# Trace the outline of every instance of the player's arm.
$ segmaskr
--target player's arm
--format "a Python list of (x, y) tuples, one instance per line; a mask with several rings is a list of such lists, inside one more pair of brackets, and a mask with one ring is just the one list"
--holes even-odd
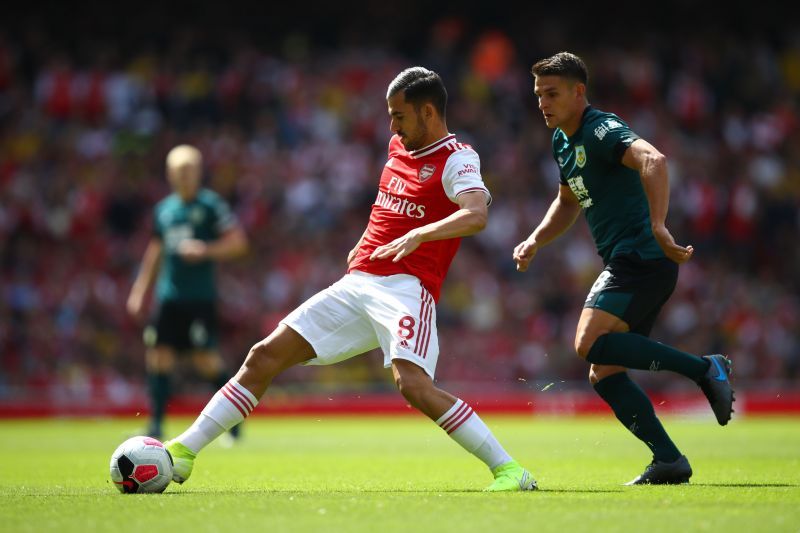
[(691, 258), (694, 251), (692, 245), (685, 247), (678, 245), (666, 227), (665, 222), (668, 210), (670, 190), (666, 157), (650, 144), (642, 139), (636, 139), (625, 152), (622, 159), (624, 165), (639, 172), (648, 201), (649, 205), (652, 231), (655, 238), (667, 257), (678, 263), (684, 263)]
[(182, 259), (192, 262), (197, 262), (206, 260), (219, 261), (234, 259), (243, 255), (248, 251), (248, 240), (242, 228), (238, 225), (234, 225), (223, 233), (220, 237), (212, 241), (204, 241), (196, 239), (186, 239), (180, 243), (177, 250)]
[(581, 207), (577, 198), (568, 186), (561, 184), (558, 194), (540, 223), (527, 239), (516, 246), (513, 253), (513, 257), (518, 271), (525, 272), (538, 250), (538, 248), (547, 244), (554, 240), (572, 226), (581, 211)]
[(447, 217), (440, 220), (412, 230), (395, 240), (387, 244), (376, 248), (370, 257), (370, 260), (384, 259), (393, 256), (393, 262), (397, 262), (414, 251), (420, 245), (425, 242), (469, 236), (479, 232), (485, 227), (488, 219), (487, 195), (483, 190), (467, 192), (459, 195), (455, 199), (460, 208)]
[(128, 311), (133, 317), (140, 317), (144, 309), (144, 302), (147, 295), (154, 282), (159, 270), (160, 260), (162, 252), (162, 243), (160, 239), (153, 237), (149, 242), (142, 260), (139, 272), (135, 280), (128, 298), (126, 306)]

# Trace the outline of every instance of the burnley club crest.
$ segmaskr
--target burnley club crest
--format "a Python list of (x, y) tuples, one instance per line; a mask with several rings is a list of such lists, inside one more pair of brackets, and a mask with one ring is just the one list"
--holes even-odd
[(582, 144), (575, 147), (575, 154), (576, 158), (575, 160), (578, 167), (582, 168), (585, 166), (587, 158), (585, 148)]

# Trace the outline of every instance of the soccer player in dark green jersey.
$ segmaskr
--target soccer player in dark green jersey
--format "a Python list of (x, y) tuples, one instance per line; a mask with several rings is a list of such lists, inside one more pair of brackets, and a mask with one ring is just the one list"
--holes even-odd
[[(155, 207), (153, 223), (154, 233), (146, 249), (141, 266), (127, 302), (128, 313), (138, 318), (144, 314), (146, 296), (155, 281), (158, 306), (153, 322), (145, 329), (146, 363), (151, 410), (149, 434), (157, 438), (161, 436), (162, 422), (170, 392), (170, 377), (176, 363), (176, 355), (190, 353), (197, 371), (220, 388), (226, 383), (227, 377), (217, 344), (216, 286), (214, 276), (214, 262), (239, 257), (247, 251), (247, 238), (226, 202), (214, 192), (201, 187), (202, 155), (195, 147), (181, 144), (171, 150), (166, 159), (168, 181), (174, 191)], [(238, 437), (238, 427), (231, 434)]]
[(574, 54), (562, 52), (533, 65), (534, 89), (547, 126), (555, 129), (552, 139), (553, 155), (559, 167), (561, 179), (557, 197), (534, 232), (516, 247), (512, 256), (519, 271), (525, 271), (539, 249), (567, 231), (582, 209), (605, 267), (590, 290), (577, 327), (575, 346), (578, 355), (591, 363), (589, 378), (597, 393), (607, 402), (623, 425), (652, 450), (653, 460), (643, 473), (628, 484), (671, 484), (688, 482), (692, 472), (689, 462), (673, 443), (656, 416), (651, 400), (630, 378), (625, 369), (674, 371), (696, 382), (707, 396), (719, 424), (726, 425), (732, 414), (733, 392), (729, 383), (730, 361), (722, 355), (699, 356), (686, 353), (647, 338), (658, 314), (676, 286), (679, 265), (692, 258), (693, 247), (678, 245), (665, 224), (670, 196), (666, 159), (656, 148), (636, 135), (618, 116), (592, 108), (586, 96), (588, 72), (583, 61)]

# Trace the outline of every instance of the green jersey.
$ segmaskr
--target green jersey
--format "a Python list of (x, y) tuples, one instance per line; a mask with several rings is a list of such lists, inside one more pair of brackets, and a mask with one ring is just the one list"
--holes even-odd
[(216, 297), (216, 291), (213, 261), (208, 260), (192, 263), (183, 260), (177, 253), (178, 244), (185, 239), (196, 239), (204, 241), (213, 241), (237, 224), (236, 218), (225, 201), (216, 193), (207, 189), (200, 189), (193, 200), (186, 202), (178, 195), (174, 193), (168, 196), (156, 205), (154, 212), (154, 234), (162, 243), (162, 258), (156, 288), (156, 295), (159, 301), (213, 301)]
[(652, 234), (648, 201), (638, 172), (623, 165), (621, 160), (627, 148), (639, 137), (617, 115), (600, 111), (588, 106), (583, 113), (580, 128), (569, 138), (560, 128), (556, 129), (552, 138), (553, 154), (560, 168), (561, 183), (570, 187), (583, 209), (599, 254), (606, 264), (616, 255), (635, 253), (643, 259), (664, 258), (663, 252)]

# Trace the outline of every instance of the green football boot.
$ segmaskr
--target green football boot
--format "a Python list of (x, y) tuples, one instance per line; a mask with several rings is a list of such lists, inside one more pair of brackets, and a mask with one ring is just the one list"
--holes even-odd
[(196, 454), (179, 442), (173, 440), (165, 441), (164, 445), (171, 456), (173, 461), (173, 481), (182, 484), (190, 477), (193, 467), (194, 459), (196, 458)]
[(530, 473), (515, 461), (511, 461), (497, 467), (492, 470), (495, 479), (493, 483), (484, 490), (484, 492), (532, 491), (538, 489), (537, 484)]

